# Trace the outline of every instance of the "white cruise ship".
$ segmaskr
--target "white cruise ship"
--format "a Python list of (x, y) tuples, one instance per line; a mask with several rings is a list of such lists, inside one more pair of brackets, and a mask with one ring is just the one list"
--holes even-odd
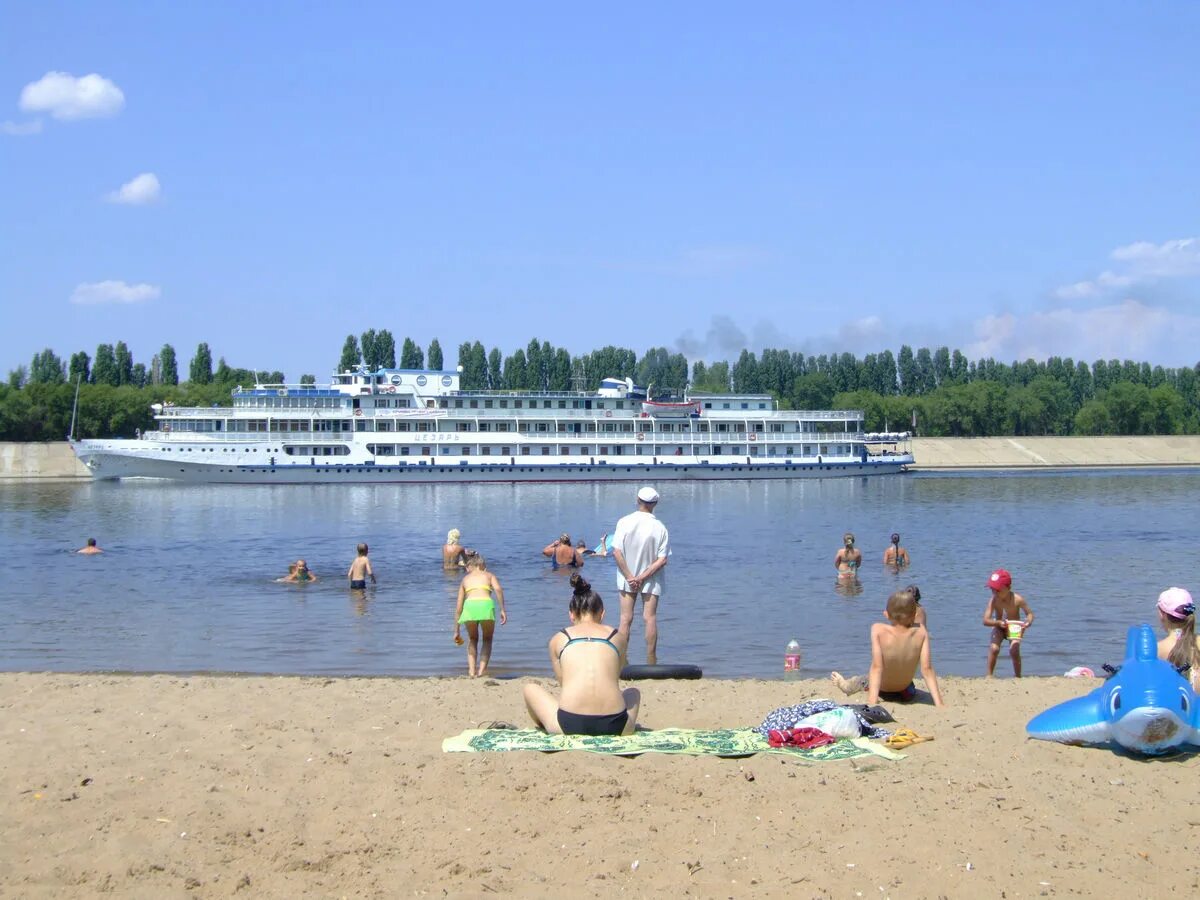
[(792, 478), (871, 475), (898, 472), (913, 462), (907, 434), (864, 434), (861, 411), (783, 411), (769, 395), (688, 393), (682, 400), (651, 400), (629, 380), (605, 379), (596, 392), (462, 391), (459, 372), (361, 369), (336, 374), (328, 387), (267, 385), (234, 389), (232, 407), (154, 406), (157, 428), (134, 439), (72, 440), (72, 448), (97, 479), (144, 477), (208, 483), (334, 483), (528, 481), (613, 481)]

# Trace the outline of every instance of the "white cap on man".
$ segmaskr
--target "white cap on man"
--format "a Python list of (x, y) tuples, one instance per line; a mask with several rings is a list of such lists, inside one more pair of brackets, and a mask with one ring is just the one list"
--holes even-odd
[(640, 501), (647, 504), (655, 504), (660, 500), (658, 492), (653, 487), (645, 486), (638, 491), (637, 498)]

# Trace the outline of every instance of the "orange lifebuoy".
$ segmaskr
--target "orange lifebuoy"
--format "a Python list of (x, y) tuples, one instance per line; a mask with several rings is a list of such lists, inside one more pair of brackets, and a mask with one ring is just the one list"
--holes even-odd
[(354, 410), (354, 415), (357, 416), (363, 416), (362, 409), (358, 408)]
[(396, 389), (395, 386), (390, 385), (385, 388), (385, 389), (387, 393), (395, 393)]
[(749, 440), (754, 441), (758, 440), (757, 439), (757, 434), (753, 433), (749, 433)]
[(612, 417), (612, 411), (610, 410), (606, 410), (605, 413), (605, 417)]
[(645, 439), (645, 434), (641, 432), (640, 431), (637, 435), (637, 440), (642, 441)]

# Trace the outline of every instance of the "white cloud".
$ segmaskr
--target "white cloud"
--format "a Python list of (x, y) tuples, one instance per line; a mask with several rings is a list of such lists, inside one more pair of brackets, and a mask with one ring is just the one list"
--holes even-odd
[(51, 71), (37, 81), (26, 84), (21, 93), (19, 103), (21, 110), (28, 112), (44, 112), (59, 120), (111, 117), (120, 112), (125, 102), (124, 94), (113, 82), (94, 73), (77, 78), (69, 73)]
[(144, 283), (130, 284), (116, 279), (93, 283), (82, 283), (77, 286), (70, 297), (70, 303), (84, 305), (109, 304), (130, 304), (146, 302), (157, 299), (161, 294), (161, 287)]
[(42, 131), (42, 122), (39, 118), (26, 122), (19, 122), (5, 121), (0, 124), (0, 132), (7, 135), (14, 136), (28, 136), (37, 134)]
[(156, 202), (160, 198), (161, 188), (158, 178), (152, 173), (142, 173), (123, 185), (117, 190), (106, 195), (106, 200), (111, 203), (130, 205), (144, 205)]
[(1200, 274), (1200, 238), (1173, 239), (1157, 245), (1143, 241), (1116, 248), (1112, 253), (1113, 259), (1129, 263), (1140, 274), (1162, 277), (1182, 277)]
[(1092, 280), (1078, 282), (1074, 284), (1058, 288), (1054, 293), (1058, 298), (1066, 300), (1086, 299), (1108, 291), (1130, 286), (1137, 280), (1130, 276), (1117, 274), (1110, 271), (1105, 271)]
[(1118, 247), (1111, 252), (1111, 258), (1125, 265), (1126, 273), (1102, 272), (1097, 278), (1059, 287), (1053, 293), (1055, 297), (1066, 300), (1082, 300), (1155, 279), (1200, 276), (1200, 237), (1170, 240), (1160, 244), (1141, 241)]
[(1152, 360), (1165, 365), (1191, 365), (1196, 356), (1195, 348), (1200, 341), (1200, 317), (1146, 304), (1136, 299), (1128, 299), (1118, 303), (1087, 310), (1065, 308), (1031, 313), (1020, 317), (1010, 313), (985, 317), (975, 324), (976, 341), (963, 350), (969, 359), (995, 358), (1000, 361), (1032, 359), (1043, 360), (1051, 356), (1071, 357), (1077, 360), (1118, 359)]

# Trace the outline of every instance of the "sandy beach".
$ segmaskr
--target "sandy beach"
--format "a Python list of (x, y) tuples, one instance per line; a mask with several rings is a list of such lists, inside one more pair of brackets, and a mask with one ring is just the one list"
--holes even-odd
[[(521, 896), (752, 896), (853, 897), (1195, 895), (1200, 888), (1200, 862), (1190, 850), (1200, 832), (1200, 814), (1189, 804), (1199, 756), (1152, 760), (1025, 739), (1024, 724), (1033, 713), (1089, 689), (1091, 681), (1060, 678), (943, 679), (947, 708), (890, 706), (902, 724), (936, 740), (910, 747), (901, 761), (868, 758), (818, 763), (771, 755), (735, 759), (655, 755), (618, 758), (582, 753), (442, 753), (442, 739), (496, 718), (525, 725), (518, 681), (450, 679), (362, 679), (0, 674), (1, 744), (0, 896), (264, 897)], [(827, 681), (642, 682), (646, 725), (712, 728), (756, 724), (773, 708), (831, 694)]]

